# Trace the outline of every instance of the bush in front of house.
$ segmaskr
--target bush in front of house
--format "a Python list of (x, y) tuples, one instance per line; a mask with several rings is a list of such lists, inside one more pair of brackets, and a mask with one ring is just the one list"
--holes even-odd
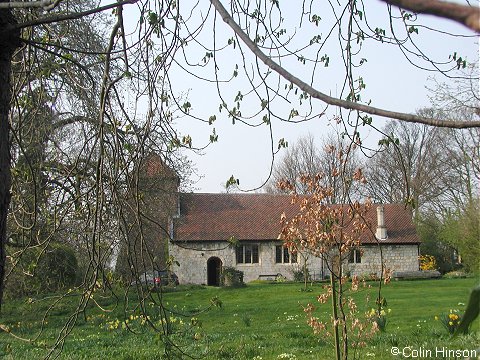
[(243, 281), (244, 274), (243, 272), (232, 267), (224, 267), (222, 273), (221, 278), (221, 282), (222, 286), (229, 287), (239, 287), (244, 286), (244, 282)]
[(302, 269), (293, 270), (293, 280), (296, 282), (304, 282), (306, 277), (306, 281), (311, 281), (311, 276), (309, 271), (310, 270), (301, 268)]

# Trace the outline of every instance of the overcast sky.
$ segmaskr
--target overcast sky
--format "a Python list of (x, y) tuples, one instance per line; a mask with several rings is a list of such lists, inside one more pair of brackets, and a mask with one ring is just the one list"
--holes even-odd
[[(214, 124), (210, 125), (187, 118), (177, 119), (176, 124), (182, 134), (192, 135), (194, 146), (200, 146), (206, 143), (214, 127), (219, 141), (210, 146), (199, 155), (192, 152), (184, 152), (193, 162), (200, 177), (194, 186), (196, 192), (224, 192), (226, 180), (232, 175), (240, 180), (240, 188), (246, 190), (259, 187), (268, 177), (272, 160), (271, 150), (273, 137), (273, 145), (276, 150), (278, 139), (283, 138), (291, 144), (301, 136), (311, 133), (319, 144), (324, 136), (336, 126), (332, 119), (338, 110), (330, 107), (324, 115), (306, 123), (290, 124), (279, 121), (272, 121), (272, 134), (268, 126), (250, 127), (238, 122), (232, 125), (232, 120), (222, 115), (218, 116), (218, 107), (221, 102), (215, 84), (197, 80), (179, 69), (171, 68), (171, 78), (174, 90), (179, 93), (188, 93), (188, 98), (192, 105), (192, 112), (206, 119), (213, 114), (217, 114), (217, 119)], [(429, 106), (428, 92), (425, 86), (434, 84), (427, 79), (435, 73), (420, 71), (412, 66), (395, 46), (380, 46), (373, 42), (366, 41), (363, 50), (368, 61), (357, 73), (363, 77), (367, 85), (362, 100), (372, 100), (373, 106), (410, 113), (420, 108)], [(436, 19), (426, 16), (424, 21), (432, 27), (439, 27), (443, 30), (466, 35), (470, 37), (454, 38), (420, 28), (420, 32), (422, 50), (438, 59), (446, 59), (454, 50), (471, 61), (475, 61), (478, 55), (478, 39), (467, 29), (447, 20)], [(337, 95), (342, 87), (343, 75), (340, 68), (333, 64), (320, 72), (313, 85), (323, 92)], [(368, 14), (372, 23), (380, 23), (388, 18), (385, 5), (377, 1)], [(219, 71), (230, 71), (241, 60), (228, 53), (219, 61)], [(287, 63), (288, 68), (308, 83), (311, 78), (311, 73), (308, 67)], [(234, 34), (220, 19), (217, 23), (217, 42), (221, 42)], [(363, 142), (374, 147), (380, 137), (373, 131), (362, 129)], [(235, 83), (223, 86), (221, 91), (230, 101), (238, 91)], [(330, 49), (331, 63), (335, 60), (333, 53), (341, 54), (333, 41)], [(212, 66), (203, 68), (200, 73), (206, 77), (213, 74)], [(381, 129), (387, 120), (380, 118), (374, 118), (374, 124)], [(248, 113), (249, 104), (247, 100), (242, 106), (242, 112)], [(213, 36), (211, 32), (209, 40), (206, 36), (205, 41), (212, 43)], [(449, 80), (437, 75), (438, 80), (445, 81)], [(305, 38), (311, 38), (313, 34), (305, 34)], [(280, 109), (278, 111), (286, 113), (289, 109)], [(319, 110), (323, 105), (316, 101)], [(282, 155), (282, 151), (276, 157), (277, 161)], [(293, 25), (288, 31), (294, 32)], [(251, 104), (252, 108), (259, 104)], [(285, 9), (292, 11), (297, 9)]]

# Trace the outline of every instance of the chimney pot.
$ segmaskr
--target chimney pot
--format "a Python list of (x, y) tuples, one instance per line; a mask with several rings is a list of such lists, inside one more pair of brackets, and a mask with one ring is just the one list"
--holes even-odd
[(379, 205), (377, 208), (377, 221), (376, 238), (379, 240), (385, 240), (389, 237), (387, 235), (387, 230), (385, 225), (384, 214), (384, 209), (383, 205)]

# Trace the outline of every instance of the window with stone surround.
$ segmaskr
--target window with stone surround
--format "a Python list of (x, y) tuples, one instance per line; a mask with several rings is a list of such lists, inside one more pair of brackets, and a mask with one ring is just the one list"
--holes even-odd
[(250, 245), (251, 244), (247, 245), (239, 245), (236, 249), (236, 259), (238, 264), (248, 264), (259, 263), (259, 252), (258, 245), (254, 244)]
[(349, 258), (349, 263), (361, 263), (361, 251), (357, 249), (354, 249), (350, 251)]
[(291, 253), (290, 255), (289, 249), (281, 245), (277, 245), (275, 248), (275, 262), (278, 263), (297, 263), (297, 254), (295, 253)]

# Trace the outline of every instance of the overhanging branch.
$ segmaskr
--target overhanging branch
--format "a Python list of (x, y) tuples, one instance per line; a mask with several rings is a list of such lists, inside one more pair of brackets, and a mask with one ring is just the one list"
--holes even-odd
[(62, 0), (40, 0), (38, 1), (15, 1), (1, 2), (0, 5), (0, 9), (8, 9), (29, 8), (42, 8), (46, 10), (50, 10), (59, 4), (58, 3)]
[(437, 127), (456, 128), (469, 128), (480, 127), (480, 121), (468, 121), (442, 120), (415, 115), (399, 112), (391, 111), (337, 98), (328, 95), (317, 90), (308, 84), (299, 79), (275, 62), (261, 51), (258, 47), (240, 27), (233, 19), (221, 3), (220, 0), (210, 0), (212, 4), (220, 15), (225, 23), (230, 26), (235, 33), (253, 53), (260, 60), (271, 69), (307, 93), (312, 97), (322, 101), (330, 105), (340, 107), (346, 109), (359, 111), (373, 115), (389, 118), (412, 123), (419, 123)]
[(417, 13), (433, 15), (442, 18), (450, 19), (460, 23), (477, 32), (478, 34), (480, 31), (480, 8), (476, 7), (463, 5), (454, 3), (436, 0), (381, 0), (387, 3)]
[(122, 1), (114, 2), (110, 4), (104, 6), (100, 6), (86, 11), (67, 14), (62, 14), (54, 15), (29, 21), (24, 22), (17, 25), (14, 27), (17, 29), (25, 28), (35, 26), (63, 21), (78, 19), (87, 16), (102, 12), (111, 9), (128, 4), (135, 4), (140, 0), (124, 0)]

